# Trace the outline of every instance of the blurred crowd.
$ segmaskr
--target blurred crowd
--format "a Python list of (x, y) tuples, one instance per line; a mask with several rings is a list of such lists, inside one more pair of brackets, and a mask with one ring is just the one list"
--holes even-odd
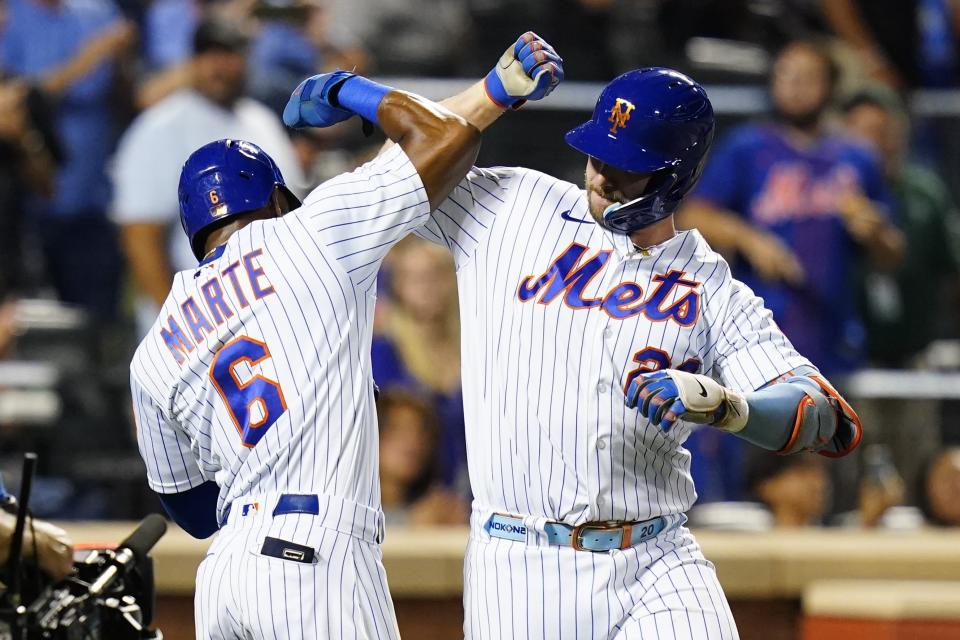
[[(339, 67), (383, 76), (479, 78), (518, 35), (533, 28), (563, 55), (567, 81), (606, 81), (626, 69), (654, 64), (679, 68), (705, 83), (767, 88), (766, 113), (746, 120), (724, 114), (700, 184), (677, 218), (682, 227), (696, 227), (760, 296), (794, 345), (835, 381), (867, 367), (960, 369), (960, 217), (953, 203), (960, 189), (960, 114), (918, 120), (907, 107), (918, 89), (952, 89), (959, 83), (960, 1), (937, 0), (0, 0), (0, 466), (15, 489), (19, 452), (39, 449), (44, 463), (33, 511), (56, 518), (130, 518), (152, 509), (128, 419), (126, 366), (141, 330), (152, 321), (176, 271), (196, 264), (178, 224), (177, 180), (182, 162), (195, 147), (225, 136), (253, 140), (276, 159), (289, 185), (298, 193), (365, 160), (378, 146), (350, 123), (318, 131), (285, 131), (278, 116), (291, 90), (307, 75)], [(862, 452), (840, 466), (812, 456), (781, 458), (750, 450), (740, 441), (705, 428), (692, 435), (693, 474), (702, 501), (693, 521), (706, 525), (753, 522), (762, 527), (822, 524), (901, 525), (921, 518), (902, 505), (913, 505), (929, 523), (960, 525), (960, 428), (957, 402), (913, 402), (906, 386), (901, 400), (880, 400)], [(470, 497), (466, 469), (456, 285), (452, 260), (445, 250), (411, 237), (392, 250), (381, 277), (373, 352), (374, 375), (380, 387), (380, 458), (384, 507), (390, 524), (457, 524), (466, 522)], [(560, 133), (583, 117), (582, 112), (520, 112), (488, 133), (480, 160), (485, 164), (522, 164), (579, 182), (580, 158), (564, 149)], [(905, 430), (918, 434), (916, 447), (903, 447)]]

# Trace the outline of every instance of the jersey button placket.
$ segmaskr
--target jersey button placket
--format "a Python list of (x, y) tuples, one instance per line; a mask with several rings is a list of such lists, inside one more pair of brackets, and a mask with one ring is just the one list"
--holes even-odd
[[(610, 444), (612, 419), (611, 412), (616, 413), (610, 397), (616, 369), (613, 365), (614, 342), (618, 327), (616, 322), (603, 309), (597, 309), (597, 339), (595, 343), (599, 348), (595, 350), (599, 356), (596, 360), (596, 378), (597, 420), (593, 451), (596, 463), (592, 468), (600, 475), (595, 480), (596, 484), (594, 496), (596, 508), (595, 519), (601, 519), (609, 515), (610, 505), (608, 498), (611, 490), (611, 451), (607, 450)], [(608, 270), (604, 275), (600, 291), (608, 292), (622, 280), (624, 262), (613, 252)]]
[[(579, 426), (580, 438), (577, 446), (587, 471), (585, 484), (586, 498), (592, 505), (587, 515), (588, 521), (597, 519), (596, 498), (601, 489), (600, 473), (603, 462), (594, 446), (604, 427), (603, 412), (603, 399), (597, 389), (602, 383), (601, 377), (602, 363), (606, 356), (604, 341), (602, 336), (605, 325), (606, 316), (600, 308), (592, 308), (586, 312), (586, 322), (583, 328), (587, 338), (585, 342), (586, 348), (582, 356), (581, 378), (584, 382), (584, 387), (587, 392), (583, 415), (583, 423)], [(599, 292), (590, 291), (590, 295), (601, 296)], [(598, 291), (603, 291), (603, 283), (599, 283)]]

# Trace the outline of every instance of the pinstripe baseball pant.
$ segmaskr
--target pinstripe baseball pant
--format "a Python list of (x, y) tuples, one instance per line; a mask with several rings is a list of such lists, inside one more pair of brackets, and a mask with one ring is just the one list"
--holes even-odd
[[(542, 639), (575, 640), (735, 640), (739, 638), (735, 623), (712, 564), (705, 559), (681, 516), (668, 516), (672, 523), (655, 538), (628, 549), (599, 553), (492, 538), (481, 527), (488, 514), (475, 512), (465, 565), (465, 635), (468, 640)], [(531, 535), (537, 536), (535, 524), (531, 523)]]
[[(399, 634), (376, 533), (355, 529), (351, 533), (320, 525), (324, 517), (302, 514), (271, 516), (269, 498), (262, 503), (259, 513), (243, 516), (234, 508), (227, 523), (217, 535), (198, 570), (195, 600), (196, 638), (213, 640), (262, 639), (279, 640), (308, 639), (364, 639), (399, 640)], [(314, 549), (314, 561), (305, 563), (262, 555), (260, 551), (267, 535)], [(350, 530), (349, 523), (339, 529)]]

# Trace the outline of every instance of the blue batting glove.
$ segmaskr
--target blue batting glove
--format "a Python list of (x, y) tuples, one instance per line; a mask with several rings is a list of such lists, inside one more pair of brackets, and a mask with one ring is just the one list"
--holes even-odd
[(341, 107), (330, 98), (333, 91), (356, 74), (344, 71), (337, 71), (329, 73), (315, 75), (305, 80), (295, 89), (283, 111), (283, 121), (290, 128), (300, 128), (308, 126), (319, 127), (327, 127), (350, 118), (354, 113)]
[(561, 59), (552, 46), (533, 32), (527, 32), (505, 51), (496, 65), (487, 75), (484, 81), (486, 91), (491, 100), (503, 108), (518, 108), (527, 100), (538, 100), (547, 96), (562, 81), (564, 74)]
[(669, 431), (680, 417), (687, 411), (679, 397), (680, 393), (676, 382), (663, 370), (641, 374), (631, 381), (626, 392), (626, 405), (631, 408), (635, 408), (653, 424), (665, 432)]

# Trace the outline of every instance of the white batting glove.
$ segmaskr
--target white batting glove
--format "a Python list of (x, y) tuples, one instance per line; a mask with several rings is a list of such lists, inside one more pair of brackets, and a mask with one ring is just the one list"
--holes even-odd
[(747, 422), (749, 409), (745, 397), (737, 391), (724, 387), (707, 376), (670, 369), (641, 374), (631, 382), (626, 393), (627, 407), (636, 408), (653, 424), (667, 432), (679, 419), (702, 424), (708, 424), (724, 431), (735, 433), (743, 429)]

